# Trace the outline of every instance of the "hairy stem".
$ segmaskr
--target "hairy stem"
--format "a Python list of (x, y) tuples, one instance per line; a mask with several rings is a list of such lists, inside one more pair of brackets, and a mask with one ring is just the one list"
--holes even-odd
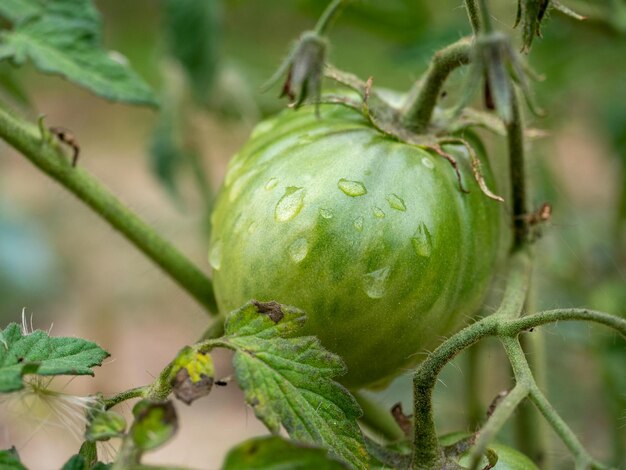
[(497, 312), (465, 328), (443, 343), (418, 366), (413, 379), (414, 417), (414, 427), (412, 468), (425, 469), (437, 468), (441, 458), (433, 414), (432, 397), (438, 375), (446, 364), (462, 351), (485, 337), (497, 334), (498, 324), (505, 318), (518, 316), (522, 309), (529, 280), (528, 275), (529, 269), (528, 252), (520, 251), (512, 255), (504, 298)]
[(419, 81), (410, 92), (402, 111), (404, 122), (407, 127), (417, 133), (422, 133), (426, 131), (430, 123), (433, 112), (442, 91), (443, 86), (450, 73), (457, 68), (470, 62), (471, 44), (471, 38), (463, 38), (437, 52), (433, 58), (423, 80)]
[(529, 229), (527, 219), (527, 207), (526, 198), (527, 188), (525, 174), (524, 139), (524, 130), (522, 117), (518, 99), (514, 89), (511, 95), (511, 103), (512, 117), (511, 121), (507, 126), (507, 137), (509, 157), (509, 173), (512, 196), (513, 249), (519, 248), (525, 245), (528, 241), (528, 237)]
[(485, 34), (490, 34), (493, 30), (493, 28), (491, 16), (488, 5), (488, 0), (478, 0), (479, 5), (480, 17), (480, 21), (482, 29)]
[(572, 453), (575, 459), (576, 469), (580, 470), (594, 468), (607, 468), (598, 463), (589, 455), (573, 432), (553, 407), (552, 405), (538, 388), (535, 385), (530, 391), (530, 398), (541, 412), (557, 434)]
[(480, 15), (477, 4), (476, 5), (476, 0), (465, 0), (465, 4), (469, 19), (473, 32), (475, 36), (479, 33), (480, 29)]
[(502, 427), (510, 417), (522, 400), (528, 396), (528, 389), (525, 385), (518, 383), (506, 396), (499, 404), (487, 422), (479, 432), (479, 436), (471, 452), (471, 457), (470, 470), (476, 470), (480, 461), (488, 446)]
[(502, 324), (498, 325), (498, 335), (514, 336), (526, 330), (550, 323), (567, 320), (574, 320), (595, 322), (609, 327), (614, 329), (626, 338), (626, 319), (622, 318), (618, 316), (587, 309), (582, 309), (573, 308), (569, 309), (558, 309), (545, 311), (515, 319), (510, 320)]
[(466, 390), (465, 394), (466, 402), (466, 409), (468, 414), (467, 421), (468, 428), (473, 431), (479, 428), (484, 416), (484, 409), (481, 400), (481, 384), (482, 386), (480, 361), (481, 357), (481, 347), (482, 343), (477, 343), (468, 349), (466, 354), (467, 364), (467, 372), (465, 375)]
[(130, 399), (139, 398), (144, 398), (148, 392), (150, 388), (149, 386), (141, 386), (124, 391), (117, 394), (109, 398), (104, 400), (105, 407), (107, 410), (121, 403)]
[(356, 391), (352, 393), (363, 411), (363, 415), (360, 419), (370, 429), (385, 439), (391, 442), (397, 441), (405, 438), (405, 435), (394, 419), (390, 411), (373, 400), (364, 393)]
[(339, 15), (346, 5), (349, 0), (333, 0), (326, 8), (319, 19), (314, 29), (315, 32), (320, 35), (325, 35), (333, 20), (337, 15)]
[[(516, 414), (516, 442), (519, 450), (528, 456), (541, 468), (553, 468), (548, 461), (550, 456), (549, 439), (546, 430), (546, 424), (538, 411), (530, 401), (524, 401), (520, 405)], [(531, 335), (522, 335), (519, 339), (538, 387), (545, 390), (547, 389), (544, 336), (544, 331), (538, 330)]]
[(50, 141), (51, 137), (42, 124), (40, 129), (12, 115), (0, 107), (0, 137), (29, 159), (32, 163), (67, 189), (109, 223), (165, 272), (205, 308), (209, 313), (218, 313), (212, 284), (208, 277), (204, 274), (172, 245), (161, 237), (150, 227), (88, 173), (79, 167), (73, 167), (58, 147)]
[(526, 360), (525, 355), (516, 337), (502, 337), (500, 339), (504, 347), (512, 367), (516, 383), (514, 387), (498, 405), (495, 411), (484, 426), (479, 432), (479, 437), (471, 453), (471, 470), (476, 469), (481, 458), (490, 443), (495, 437), (497, 433), (512, 414), (513, 412), (528, 395), (531, 388), (535, 383), (529, 366)]

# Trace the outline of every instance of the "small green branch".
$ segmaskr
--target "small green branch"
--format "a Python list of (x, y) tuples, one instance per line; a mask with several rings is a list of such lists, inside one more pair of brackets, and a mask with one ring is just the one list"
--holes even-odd
[(506, 396), (499, 404), (487, 422), (479, 432), (479, 436), (471, 452), (471, 457), (470, 470), (476, 470), (484, 453), (499, 431), (509, 418), (523, 399), (527, 397), (529, 390), (525, 385), (518, 383)]
[(212, 284), (208, 277), (204, 274), (171, 244), (162, 238), (150, 227), (88, 173), (79, 167), (73, 167), (58, 147), (50, 139), (52, 138), (40, 122), (42, 132), (36, 127), (12, 115), (0, 107), (0, 137), (29, 159), (32, 163), (67, 189), (114, 227), (194, 298), (210, 313), (218, 313)]
[(527, 189), (525, 173), (524, 140), (524, 128), (518, 99), (516, 93), (511, 93), (511, 105), (512, 117), (511, 121), (507, 126), (507, 137), (509, 157), (509, 173), (512, 196), (512, 205), (513, 249), (519, 248), (528, 243), (529, 228), (527, 218), (528, 213), (527, 208), (526, 196)]
[(457, 68), (470, 62), (471, 48), (471, 38), (463, 38), (458, 41), (437, 52), (433, 57), (424, 79), (419, 81), (410, 92), (402, 111), (404, 123), (408, 128), (418, 133), (422, 133), (426, 131), (430, 123), (434, 109), (441, 94), (443, 86), (450, 73)]
[(374, 401), (363, 393), (364, 392), (351, 392), (363, 411), (362, 422), (373, 431), (388, 441), (392, 442), (404, 439), (405, 435), (392, 416), (391, 412)]
[(476, 5), (476, 0), (465, 0), (465, 4), (471, 26), (475, 36), (479, 33), (480, 29), (480, 15), (477, 4)]
[(314, 30), (319, 36), (325, 35), (328, 29), (332, 23), (332, 20), (338, 16), (345, 7), (349, 0), (333, 0), (327, 7), (322, 14), (317, 23)]
[(624, 337), (626, 337), (626, 319), (622, 318), (618, 316), (587, 309), (558, 309), (540, 312), (535, 314), (525, 316), (518, 319), (510, 320), (502, 324), (498, 325), (498, 335), (514, 336), (524, 331), (543, 325), (560, 321), (568, 321), (573, 320), (594, 322), (607, 326), (616, 330)]
[(433, 413), (432, 396), (438, 376), (445, 365), (463, 350), (485, 337), (497, 334), (498, 323), (503, 321), (503, 318), (515, 317), (521, 312), (529, 282), (529, 254), (525, 251), (518, 251), (512, 255), (505, 293), (500, 307), (497, 312), (492, 315), (482, 319), (460, 331), (442, 344), (420, 364), (415, 373), (413, 380), (414, 407), (413, 468), (420, 468), (430, 469), (439, 467), (441, 457)]
[(481, 400), (481, 386), (482, 386), (480, 361), (481, 357), (481, 347), (482, 343), (477, 343), (468, 349), (466, 354), (467, 364), (467, 372), (465, 376), (466, 391), (465, 389), (466, 409), (468, 413), (467, 422), (468, 428), (472, 431), (477, 430), (484, 417), (484, 409)]
[(490, 34), (493, 30), (493, 28), (491, 16), (488, 5), (488, 0), (478, 0), (479, 4), (479, 8), (481, 21), (480, 21), (482, 29), (485, 34)]
[(589, 455), (573, 432), (560, 416), (536, 385), (530, 389), (530, 398), (540, 411), (574, 456), (577, 470), (584, 470), (594, 468), (603, 469), (607, 467), (597, 462)]
[(104, 400), (105, 407), (107, 410), (125, 401), (136, 398), (145, 398), (149, 390), (150, 386), (141, 386), (121, 392), (115, 395), (110, 398)]

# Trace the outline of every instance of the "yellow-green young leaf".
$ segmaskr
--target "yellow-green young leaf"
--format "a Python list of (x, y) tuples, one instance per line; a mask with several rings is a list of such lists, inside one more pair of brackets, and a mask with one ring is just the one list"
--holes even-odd
[(27, 470), (25, 466), (21, 462), (18, 454), (14, 447), (7, 450), (0, 450), (0, 468), (3, 470)]
[(116, 57), (102, 48), (101, 31), (101, 19), (91, 0), (57, 0), (46, 2), (40, 13), (20, 19), (12, 30), (0, 32), (0, 60), (10, 59), (19, 66), (29, 60), (42, 72), (58, 74), (106, 99), (137, 104), (156, 105), (156, 99), (150, 88), (128, 66), (122, 56)]
[(285, 469), (298, 470), (314, 469), (319, 470), (344, 470), (348, 467), (344, 464), (329, 457), (326, 450), (287, 440), (277, 436), (265, 436), (251, 439), (240, 444), (229, 451), (222, 466), (222, 470), (281, 470)]
[(141, 452), (154, 449), (162, 445), (172, 438), (177, 431), (178, 425), (176, 412), (171, 401), (161, 402), (153, 402), (149, 400), (142, 400), (135, 405), (133, 409), (133, 413), (135, 420), (129, 432), (129, 435), (137, 449)]
[(170, 376), (170, 382), (176, 397), (187, 404), (190, 404), (197, 399), (210, 393), (214, 380), (214, 368), (212, 359), (210, 355), (200, 353), (189, 347), (185, 347), (178, 355), (175, 360)]
[(55, 375), (94, 375), (92, 367), (101, 365), (103, 360), (110, 355), (95, 343), (79, 338), (57, 337), (49, 337), (47, 333), (40, 330), (24, 335), (19, 324), (11, 323), (4, 330), (0, 330), (0, 393), (12, 392), (23, 388), (22, 376), (26, 374), (34, 374), (50, 376)]
[(368, 458), (362, 435), (356, 421), (362, 414), (356, 401), (344, 387), (331, 379), (346, 372), (345, 366), (340, 357), (324, 349), (316, 337), (295, 337), (305, 320), (305, 314), (298, 309), (273, 302), (261, 302), (253, 301), (231, 313), (225, 325), (225, 336), (215, 343), (235, 350), (234, 363), (237, 379), (244, 392), (247, 403), (253, 407), (255, 414), (268, 428), (272, 433), (278, 433), (282, 425), (294, 440), (317, 445), (328, 449), (332, 455), (358, 468), (367, 468)]

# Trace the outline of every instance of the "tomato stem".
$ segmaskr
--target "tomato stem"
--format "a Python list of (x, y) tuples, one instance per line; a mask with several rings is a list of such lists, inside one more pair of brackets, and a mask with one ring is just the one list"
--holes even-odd
[(475, 0), (465, 0), (465, 4), (469, 19), (471, 25), (475, 36), (479, 33), (480, 29), (480, 14)]
[(525, 171), (524, 142), (524, 129), (520, 106), (514, 88), (511, 97), (512, 120), (507, 125), (507, 138), (509, 158), (509, 175), (511, 188), (512, 204), (513, 249), (518, 249), (528, 243), (529, 228), (527, 214), (528, 212), (526, 198), (527, 188)]
[(209, 278), (203, 273), (170, 243), (164, 239), (118, 199), (92, 176), (80, 167), (73, 167), (56, 144), (40, 118), (39, 128), (16, 117), (0, 107), (0, 137), (26, 157), (32, 163), (67, 189), (123, 235), (137, 248), (155, 263), (205, 308), (209, 313), (217, 314), (217, 307), (212, 284)]
[(341, 12), (347, 4), (348, 0), (333, 0), (326, 8), (319, 19), (314, 29), (314, 30), (319, 36), (325, 35), (332, 22)]
[(472, 45), (471, 38), (465, 37), (437, 52), (433, 57), (424, 78), (416, 83), (410, 92), (402, 108), (402, 112), (404, 123), (409, 129), (417, 133), (422, 133), (426, 132), (430, 123), (434, 109), (441, 94), (443, 86), (451, 72), (457, 68), (470, 62)]

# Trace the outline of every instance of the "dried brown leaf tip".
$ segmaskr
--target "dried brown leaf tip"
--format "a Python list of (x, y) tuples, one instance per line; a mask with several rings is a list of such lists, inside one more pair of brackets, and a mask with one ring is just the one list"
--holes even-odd
[(252, 303), (256, 307), (257, 311), (261, 314), (267, 315), (274, 323), (280, 322), (284, 317), (284, 313), (281, 306), (278, 302), (273, 301), (265, 302), (261, 302), (253, 299)]

